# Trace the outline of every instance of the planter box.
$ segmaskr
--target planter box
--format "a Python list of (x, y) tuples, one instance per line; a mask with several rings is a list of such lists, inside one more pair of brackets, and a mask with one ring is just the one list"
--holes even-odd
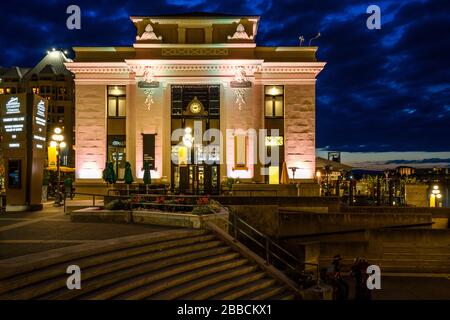
[(156, 211), (134, 211), (132, 215), (134, 224), (135, 223), (149, 224), (156, 225), (191, 228), (198, 229), (204, 228), (205, 222), (210, 222), (215, 224), (222, 229), (228, 232), (228, 211), (222, 209), (221, 211), (215, 214), (202, 215), (198, 215), (187, 213), (158, 212)]
[(96, 207), (90, 207), (82, 209), (71, 212), (70, 217), (71, 217), (71, 221), (76, 222), (98, 222), (121, 223), (132, 223), (132, 214), (130, 211), (110, 210), (100, 210)]
[(219, 213), (204, 215), (198, 215), (187, 213), (180, 213), (153, 211), (136, 211), (106, 210), (100, 210), (96, 207), (89, 207), (71, 212), (71, 221), (76, 222), (98, 222), (121, 223), (130, 223), (147, 224), (163, 226), (191, 228), (198, 229), (204, 228), (205, 222), (210, 222), (215, 224), (228, 233), (228, 224), (227, 222), (229, 217), (227, 209), (221, 209)]

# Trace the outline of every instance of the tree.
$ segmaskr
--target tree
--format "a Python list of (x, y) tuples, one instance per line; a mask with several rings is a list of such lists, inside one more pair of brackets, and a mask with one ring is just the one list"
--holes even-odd
[(131, 165), (128, 161), (125, 163), (125, 167), (124, 180), (127, 185), (127, 192), (129, 195), (129, 185), (133, 183), (134, 179), (133, 178), (131, 169)]

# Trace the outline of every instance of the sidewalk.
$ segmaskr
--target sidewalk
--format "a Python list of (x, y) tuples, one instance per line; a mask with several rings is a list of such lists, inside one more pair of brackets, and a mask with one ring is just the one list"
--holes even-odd
[[(52, 202), (46, 202), (43, 210), (34, 212), (19, 212), (0, 214), (0, 259), (8, 258), (51, 249), (95, 241), (101, 241), (107, 239), (153, 232), (170, 229), (165, 227), (145, 225), (96, 223), (74, 223), (70, 221), (70, 216), (64, 214), (63, 207), (54, 207)], [(76, 201), (90, 201), (88, 200), (73, 200)]]

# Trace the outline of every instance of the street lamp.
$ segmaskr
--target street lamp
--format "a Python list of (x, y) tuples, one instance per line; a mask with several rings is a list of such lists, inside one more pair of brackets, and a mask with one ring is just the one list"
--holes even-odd
[(61, 198), (60, 184), (61, 180), (60, 173), (60, 150), (66, 147), (66, 143), (64, 141), (64, 135), (62, 135), (62, 131), (61, 128), (57, 127), (54, 129), (54, 133), (51, 138), (52, 139), (50, 142), (50, 146), (56, 148), (57, 164), (57, 193), (55, 199), (55, 204), (57, 205), (61, 205), (62, 196)]
[(438, 185), (434, 185), (433, 188), (431, 195), (432, 203), (431, 202), (431, 207), (438, 207), (438, 199), (441, 199), (442, 197), (440, 190)]

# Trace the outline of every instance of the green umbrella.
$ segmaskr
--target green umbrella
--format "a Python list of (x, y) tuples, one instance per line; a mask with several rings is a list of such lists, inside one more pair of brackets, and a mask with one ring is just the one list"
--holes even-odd
[(107, 178), (108, 167), (108, 163), (106, 162), (105, 161), (105, 166), (102, 172), (102, 179), (106, 182), (108, 183)]
[(151, 176), (150, 165), (148, 161), (144, 161), (144, 166), (143, 164), (144, 170), (143, 181), (145, 185), (151, 184)]
[(131, 168), (131, 164), (127, 161), (125, 164), (125, 168), (124, 179), (125, 183), (129, 185), (130, 184), (132, 184), (134, 180), (132, 174)]
[(113, 162), (109, 162), (107, 166), (107, 170), (105, 176), (106, 179), (105, 179), (107, 183), (113, 184), (116, 183), (117, 179), (117, 177), (114, 171), (114, 166)]

